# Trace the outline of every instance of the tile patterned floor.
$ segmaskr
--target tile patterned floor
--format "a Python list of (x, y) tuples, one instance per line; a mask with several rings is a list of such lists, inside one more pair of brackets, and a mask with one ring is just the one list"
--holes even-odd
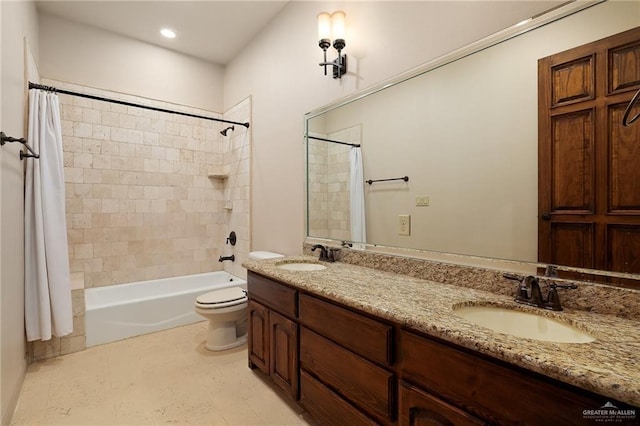
[(88, 426), (93, 425), (308, 425), (301, 409), (284, 401), (261, 375), (248, 369), (246, 346), (219, 353), (208, 351), (204, 348), (206, 321), (195, 324), (94, 347), (83, 351), (32, 364), (28, 368), (17, 409), (10, 424), (17, 426), (71, 424)]

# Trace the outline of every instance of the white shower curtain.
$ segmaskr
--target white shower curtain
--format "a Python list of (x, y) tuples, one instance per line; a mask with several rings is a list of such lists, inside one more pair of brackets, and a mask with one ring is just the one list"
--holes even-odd
[(56, 94), (32, 88), (29, 92), (29, 123), (27, 140), (36, 153), (40, 155), (39, 159), (29, 158), (27, 162), (25, 189), (25, 326), (28, 341), (51, 339), (52, 335), (62, 336), (73, 332), (73, 321), (65, 210), (62, 139), (59, 102)]
[[(350, 217), (351, 239), (354, 242), (366, 243), (365, 203), (364, 196), (364, 184), (362, 154), (361, 148), (357, 147), (350, 148)], [(364, 248), (364, 245), (354, 244), (353, 248)]]

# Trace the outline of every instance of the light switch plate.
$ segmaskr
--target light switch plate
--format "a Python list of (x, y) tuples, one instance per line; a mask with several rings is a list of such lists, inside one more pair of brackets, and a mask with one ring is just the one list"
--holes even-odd
[(420, 196), (416, 197), (416, 203), (415, 205), (420, 207), (429, 206), (429, 197), (427, 196)]

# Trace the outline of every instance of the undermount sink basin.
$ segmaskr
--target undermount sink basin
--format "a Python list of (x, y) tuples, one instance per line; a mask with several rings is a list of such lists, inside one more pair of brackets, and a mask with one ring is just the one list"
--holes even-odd
[(593, 336), (569, 324), (541, 315), (501, 307), (473, 305), (453, 307), (454, 313), (465, 320), (494, 331), (519, 337), (549, 342), (566, 343), (588, 343), (596, 340)]
[(295, 271), (318, 271), (326, 269), (326, 266), (322, 265), (318, 263), (306, 262), (298, 262), (294, 263), (283, 263), (276, 265), (278, 268), (286, 270)]

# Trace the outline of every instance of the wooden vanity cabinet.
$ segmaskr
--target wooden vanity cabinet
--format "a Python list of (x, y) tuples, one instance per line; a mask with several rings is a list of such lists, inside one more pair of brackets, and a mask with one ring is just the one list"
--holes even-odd
[[(483, 424), (467, 422), (472, 418), (484, 419), (491, 424), (511, 424), (530, 425), (549, 424), (568, 425), (589, 424), (583, 417), (583, 410), (596, 409), (606, 403), (608, 399), (513, 366), (507, 365), (434, 339), (405, 331), (399, 331), (399, 367), (402, 380), (411, 384), (401, 393), (400, 416), (402, 425), (411, 424), (411, 410), (434, 411), (444, 416), (451, 412), (451, 406), (467, 417), (466, 423), (460, 420), (452, 424)], [(414, 390), (440, 402), (440, 408), (435, 409), (433, 404), (424, 400), (416, 402), (416, 396), (408, 392)]]
[(297, 291), (256, 274), (249, 273), (248, 290), (250, 299), (248, 303), (248, 342), (249, 364), (250, 369), (256, 367), (270, 376), (274, 383), (296, 400), (298, 396), (299, 383), (298, 374), (298, 326), (295, 320), (297, 309)]
[(415, 331), (402, 328), (375, 317), (279, 283), (250, 271), (248, 276), (249, 304), (249, 367), (262, 369), (280, 387), (299, 402), (321, 425), (457, 425), (563, 425), (594, 424), (583, 417), (583, 411), (597, 409), (608, 402), (625, 407), (616, 401)]

